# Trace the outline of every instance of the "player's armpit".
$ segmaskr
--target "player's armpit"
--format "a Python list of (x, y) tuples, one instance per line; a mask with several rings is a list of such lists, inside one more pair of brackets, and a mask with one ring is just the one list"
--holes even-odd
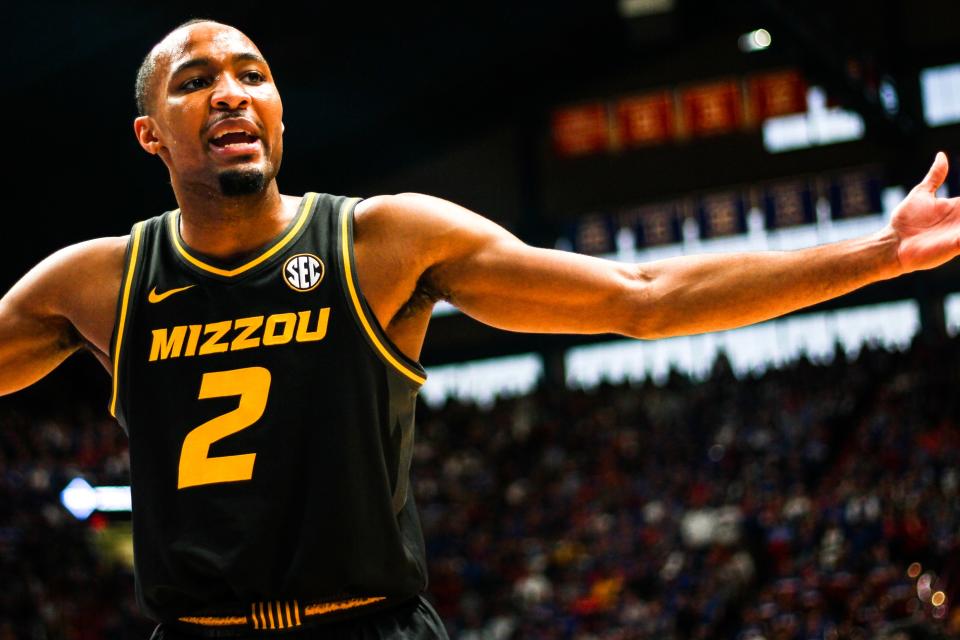
[(104, 238), (71, 246), (54, 253), (34, 267), (0, 299), (0, 394), (7, 394), (26, 387), (43, 377), (86, 342), (103, 351), (108, 350), (126, 243), (125, 238)]

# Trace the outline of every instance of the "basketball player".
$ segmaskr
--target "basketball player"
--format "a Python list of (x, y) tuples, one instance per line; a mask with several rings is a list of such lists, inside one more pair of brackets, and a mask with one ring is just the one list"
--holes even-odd
[(96, 239), (63, 249), (38, 264), (0, 300), (0, 394), (16, 391), (40, 379), (76, 350), (89, 349), (113, 375), (112, 412), (130, 435), (136, 582), (140, 607), (160, 624), (154, 637), (262, 637), (280, 633), (289, 637), (446, 638), (441, 622), (421, 595), (427, 582), (422, 535), (408, 481), (416, 395), (426, 376), (418, 360), (434, 301), (445, 298), (482, 322), (517, 332), (618, 333), (645, 339), (726, 329), (767, 319), (840, 295), (872, 282), (939, 265), (958, 254), (959, 202), (934, 197), (947, 173), (947, 158), (939, 153), (928, 174), (897, 208), (888, 227), (867, 237), (799, 251), (681, 257), (640, 266), (526, 246), (499, 226), (454, 204), (424, 195), (404, 194), (359, 200), (322, 194), (282, 195), (275, 180), (282, 156), (282, 104), (268, 65), (255, 45), (239, 30), (212, 21), (195, 21), (173, 30), (148, 54), (138, 78), (137, 140), (167, 166), (179, 208), (135, 225), (128, 237)]

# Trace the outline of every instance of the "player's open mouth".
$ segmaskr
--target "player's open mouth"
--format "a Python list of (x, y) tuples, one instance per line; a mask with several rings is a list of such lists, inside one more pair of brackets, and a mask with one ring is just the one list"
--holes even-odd
[(217, 156), (223, 156), (248, 155), (258, 153), (262, 147), (261, 141), (255, 136), (248, 132), (239, 130), (228, 130), (210, 139), (209, 143), (211, 148)]
[(215, 146), (222, 147), (239, 144), (252, 143), (258, 141), (257, 137), (244, 131), (232, 131), (230, 132), (226, 132), (211, 140), (211, 144)]

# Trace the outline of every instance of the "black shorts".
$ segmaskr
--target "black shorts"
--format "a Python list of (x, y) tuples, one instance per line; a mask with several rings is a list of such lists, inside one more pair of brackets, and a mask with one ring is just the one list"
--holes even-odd
[[(347, 620), (330, 623), (306, 629), (279, 631), (265, 631), (238, 636), (230, 635), (230, 640), (407, 640), (450, 640), (438, 614), (422, 595), (410, 601), (389, 609)], [(202, 636), (191, 635), (172, 628), (161, 623), (154, 631), (150, 640), (194, 640), (215, 635), (207, 633)]]

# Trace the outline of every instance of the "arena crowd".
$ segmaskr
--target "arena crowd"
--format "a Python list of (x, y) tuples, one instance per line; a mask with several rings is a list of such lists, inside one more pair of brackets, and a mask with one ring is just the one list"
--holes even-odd
[[(541, 390), (484, 407), (452, 400), (440, 408), (420, 407), (412, 478), (427, 540), (431, 597), (453, 637), (468, 640), (593, 640), (688, 639), (783, 640), (960, 637), (960, 563), (960, 369), (960, 339), (918, 340), (902, 353), (865, 346), (854, 359), (838, 348), (831, 362), (799, 361), (737, 380), (722, 356), (706, 380), (692, 380), (674, 372), (663, 384), (606, 384), (592, 390)], [(88, 640), (148, 637), (152, 626), (137, 613), (130, 569), (98, 551), (98, 538), (110, 527), (102, 514), (79, 522), (60, 505), (59, 493), (72, 478), (82, 476), (95, 485), (128, 483), (127, 438), (98, 405), (19, 402), (13, 397), (0, 403), (0, 607), (0, 639)]]

